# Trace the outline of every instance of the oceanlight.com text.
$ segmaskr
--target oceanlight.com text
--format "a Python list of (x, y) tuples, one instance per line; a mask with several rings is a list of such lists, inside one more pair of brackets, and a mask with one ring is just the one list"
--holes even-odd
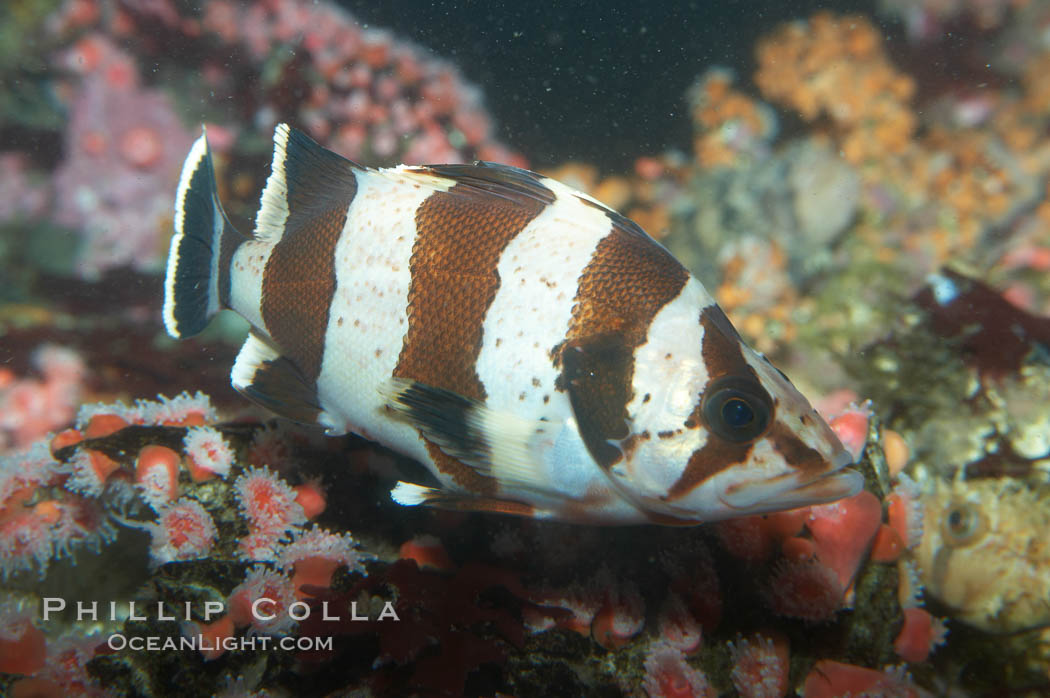
[(250, 636), (242, 637), (206, 638), (201, 635), (176, 637), (144, 636), (133, 636), (129, 637), (116, 632), (107, 639), (107, 646), (113, 651), (121, 651), (127, 649), (134, 651), (162, 651), (185, 650), (204, 652), (261, 650), (266, 651), (272, 649), (308, 651), (333, 650), (333, 637), (310, 637), (306, 636), (292, 637)]

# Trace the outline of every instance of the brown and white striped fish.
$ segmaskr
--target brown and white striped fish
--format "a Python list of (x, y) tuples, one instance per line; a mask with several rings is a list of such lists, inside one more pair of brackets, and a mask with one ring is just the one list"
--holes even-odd
[(863, 481), (837, 437), (781, 372), (746, 345), (703, 286), (637, 225), (581, 192), (530, 171), (487, 163), (370, 169), (348, 161), (283, 124), (276, 128), (273, 161), (251, 238), (233, 229), (218, 200), (211, 157), (204, 135), (192, 147), (179, 182), (163, 312), (167, 330), (174, 338), (194, 335), (221, 309), (232, 309), (249, 321), (252, 330), (232, 369), (232, 383), (243, 395), (294, 421), (324, 426), (332, 434), (355, 432), (423, 462), (437, 479), (429, 485), (398, 483), (391, 494), (397, 502), (589, 522), (689, 524), (831, 501), (857, 492)]

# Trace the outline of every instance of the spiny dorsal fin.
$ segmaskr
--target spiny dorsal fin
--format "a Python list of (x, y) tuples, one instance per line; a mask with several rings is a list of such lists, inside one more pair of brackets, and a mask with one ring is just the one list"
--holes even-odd
[(367, 169), (326, 149), (302, 132), (283, 123), (275, 127), (273, 156), (270, 174), (262, 193), (254, 234), (258, 240), (274, 243), (280, 240), (286, 230), (295, 228), (302, 222), (330, 209), (345, 205), (352, 197), (357, 185), (354, 171)]
[(526, 203), (531, 206), (538, 202), (549, 206), (555, 199), (555, 193), (545, 185), (543, 177), (533, 172), (519, 168), (501, 164), (478, 161), (473, 164), (449, 164), (404, 168), (403, 172), (431, 174), (454, 181), (455, 185), (454, 192), (465, 194), (476, 194), (488, 197), (495, 196), (514, 204)]

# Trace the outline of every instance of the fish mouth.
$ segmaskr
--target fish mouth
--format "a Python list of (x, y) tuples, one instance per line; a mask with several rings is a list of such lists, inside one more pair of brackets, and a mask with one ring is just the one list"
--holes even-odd
[(853, 460), (847, 451), (841, 451), (834, 458), (828, 472), (816, 478), (800, 482), (799, 473), (792, 473), (762, 481), (734, 486), (719, 496), (721, 501), (729, 507), (744, 513), (761, 513), (791, 509), (830, 502), (855, 495), (863, 488), (864, 479), (861, 473), (852, 469), (845, 469)]

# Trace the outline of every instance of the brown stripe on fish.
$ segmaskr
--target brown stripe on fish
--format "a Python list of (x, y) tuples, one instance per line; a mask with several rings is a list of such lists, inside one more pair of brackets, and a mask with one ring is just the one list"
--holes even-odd
[(737, 443), (725, 440), (709, 434), (708, 440), (703, 447), (692, 453), (682, 474), (670, 489), (664, 499), (668, 501), (674, 501), (687, 495), (696, 487), (712, 476), (726, 469), (745, 462), (748, 458), (754, 442)]
[(350, 162), (324, 149), (297, 131), (291, 131), (284, 160), (273, 165), (282, 168), (285, 183), (288, 214), (281, 237), (275, 244), (267, 260), (263, 278), (261, 312), (268, 333), (284, 354), (293, 360), (308, 380), (315, 381), (319, 374), (324, 351), (329, 311), (336, 284), (335, 265), (335, 249), (357, 189), (357, 183)]
[[(434, 172), (458, 179), (448, 191), (432, 193), (418, 208), (415, 216), (416, 236), (409, 263), (411, 275), (407, 306), (408, 326), (393, 376), (408, 378), (482, 402), (487, 395), (474, 366), (481, 348), (484, 317), (500, 286), (497, 264), (506, 245), (553, 200), (553, 194), (542, 188), (525, 196), (499, 179), (509, 173), (500, 168), (446, 166)], [(427, 440), (428, 451), (438, 468), (462, 487), (485, 494), (495, 494), (496, 482), (441, 451), (432, 441)]]
[(718, 305), (711, 305), (701, 309), (700, 322), (704, 329), (702, 344), (702, 356), (709, 375), (709, 382), (726, 375), (737, 375), (754, 376), (755, 372), (748, 364), (741, 351), (742, 340), (726, 315)]
[[(765, 392), (742, 353), (742, 340), (718, 304), (702, 308), (699, 320), (704, 330), (702, 342), (702, 357), (709, 376), (708, 385), (725, 376), (738, 376), (754, 379), (757, 391)], [(732, 442), (719, 437), (709, 428), (705, 446), (693, 453), (681, 475), (668, 492), (667, 499), (671, 501), (682, 497), (713, 475), (747, 460), (754, 441), (744, 442)], [(684, 424), (688, 429), (697, 429), (704, 425), (702, 409), (702, 398)], [(775, 419), (775, 415), (770, 416), (771, 424)]]
[(780, 421), (774, 421), (769, 431), (769, 436), (776, 451), (781, 454), (788, 465), (803, 470), (823, 471), (827, 469), (827, 461), (819, 452), (805, 444), (787, 425)]
[(634, 350), (645, 343), (650, 325), (660, 309), (679, 295), (689, 278), (688, 272), (662, 247), (633, 222), (597, 204), (583, 200), (606, 212), (611, 224), (610, 233), (599, 242), (591, 259), (579, 278), (570, 325), (564, 342), (552, 351), (556, 365), (561, 366), (558, 389), (568, 391), (581, 436), (595, 460), (604, 468), (609, 468), (623, 456), (620, 449), (608, 442), (628, 438), (628, 405), (633, 395)]

